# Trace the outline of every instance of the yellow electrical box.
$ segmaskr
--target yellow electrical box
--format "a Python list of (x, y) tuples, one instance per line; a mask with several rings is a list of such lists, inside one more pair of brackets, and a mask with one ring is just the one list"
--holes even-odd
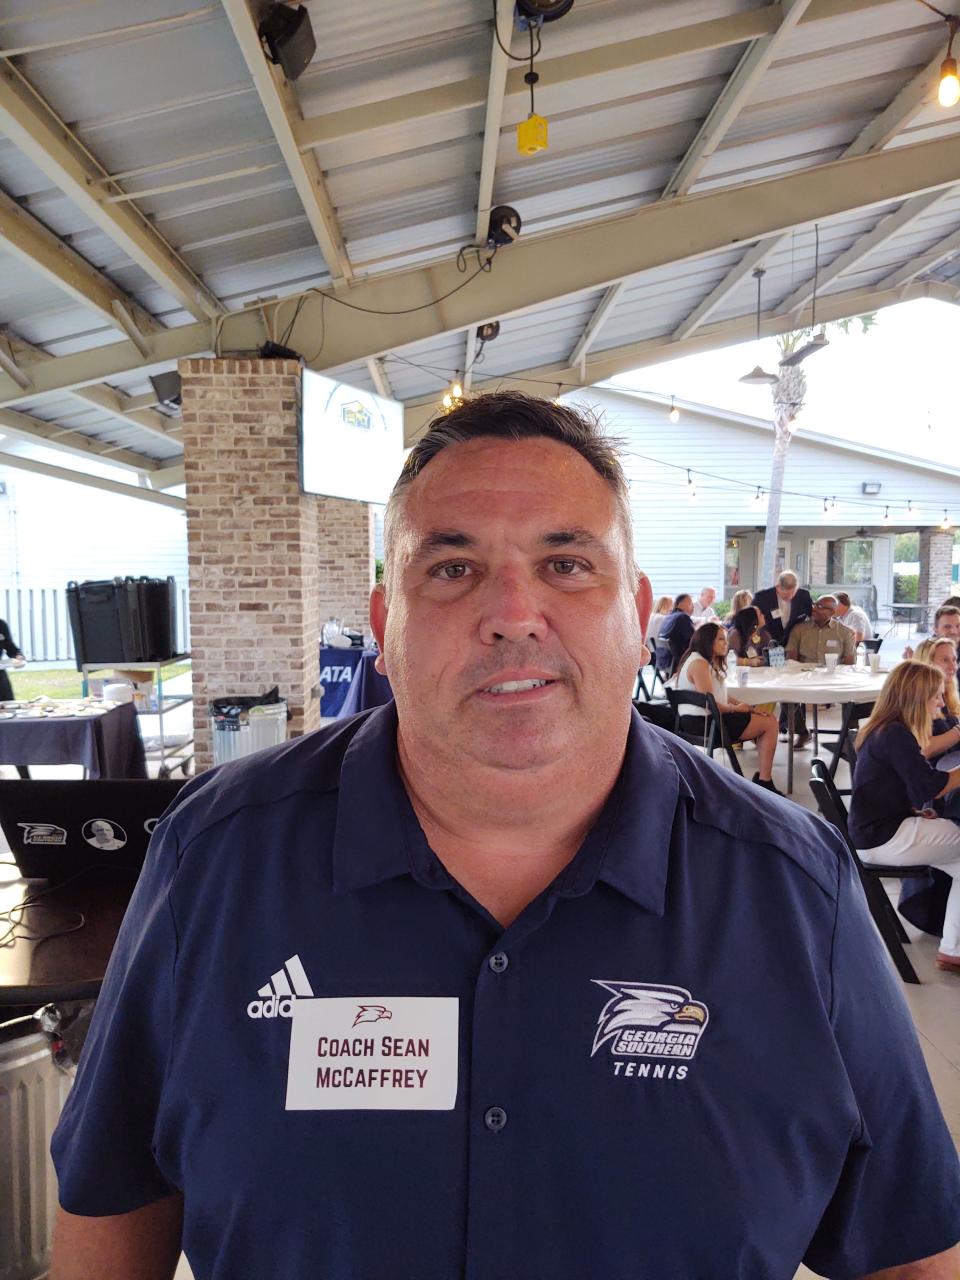
[(517, 129), (517, 145), (519, 153), (529, 156), (548, 148), (548, 123), (546, 119), (535, 113), (531, 113), (526, 120), (519, 123)]

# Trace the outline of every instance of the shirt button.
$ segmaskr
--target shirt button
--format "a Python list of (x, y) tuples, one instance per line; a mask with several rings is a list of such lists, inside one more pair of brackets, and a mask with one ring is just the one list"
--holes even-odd
[(495, 1106), (487, 1109), (484, 1115), (484, 1122), (487, 1128), (494, 1133), (502, 1131), (505, 1127), (507, 1122), (507, 1115), (504, 1109)]
[(493, 954), (488, 961), (489, 966), (492, 971), (497, 974), (503, 973), (507, 968), (509, 963), (509, 959), (506, 953), (501, 951)]

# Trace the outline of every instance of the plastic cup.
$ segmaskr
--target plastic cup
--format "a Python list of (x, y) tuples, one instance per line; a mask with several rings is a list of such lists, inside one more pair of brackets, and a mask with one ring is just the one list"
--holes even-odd
[(870, 673), (877, 674), (880, 672), (880, 654), (876, 652), (871, 652), (868, 656)]
[(835, 653), (826, 653), (824, 659), (826, 668), (828, 673), (834, 673), (836, 670), (839, 655)]

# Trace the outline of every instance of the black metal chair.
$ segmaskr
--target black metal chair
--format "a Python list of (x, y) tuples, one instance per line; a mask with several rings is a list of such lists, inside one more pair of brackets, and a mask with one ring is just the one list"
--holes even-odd
[(917, 985), (920, 981), (902, 946), (910, 940), (882, 883), (885, 878), (903, 879), (929, 875), (930, 866), (897, 866), (863, 863), (849, 835), (846, 807), (825, 762), (815, 757), (811, 762), (812, 775), (810, 785), (821, 815), (837, 829), (844, 840), (857, 868), (871, 915), (902, 980)]
[[(830, 749), (829, 771), (831, 782), (835, 779), (840, 760), (846, 760), (852, 778), (857, 756), (855, 742), (861, 721), (868, 718), (874, 707), (874, 702), (842, 704), (840, 728), (820, 730), (817, 719), (817, 706), (814, 707), (814, 751), (818, 753), (820, 739), (833, 740)], [(851, 788), (842, 788), (837, 790), (841, 796), (848, 796), (851, 792)]]
[[(656, 690), (659, 674), (656, 661), (654, 644), (651, 648), (651, 656), (649, 662), (638, 670), (633, 696), (634, 701), (639, 700), (642, 694), (643, 701), (649, 702), (659, 697), (662, 701), (663, 694), (658, 695)], [(649, 679), (650, 683), (648, 688), (645, 678), (645, 674)]]
[[(674, 733), (685, 740), (703, 748), (712, 759), (717, 748), (725, 751), (732, 767), (738, 775), (743, 776), (739, 761), (725, 731), (722, 718), (713, 694), (666, 688), (667, 697), (674, 714)], [(682, 729), (680, 723), (684, 705), (707, 710), (703, 732), (697, 733)]]
[(879, 653), (882, 644), (883, 636), (870, 639), (864, 639), (862, 643), (864, 644), (865, 648), (868, 653)]

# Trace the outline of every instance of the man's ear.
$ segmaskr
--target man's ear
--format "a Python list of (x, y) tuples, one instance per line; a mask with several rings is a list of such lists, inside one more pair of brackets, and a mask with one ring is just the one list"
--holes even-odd
[(651, 584), (645, 573), (641, 569), (638, 573), (637, 590), (635, 596), (637, 610), (640, 624), (641, 636), (645, 636), (653, 605), (653, 593)]
[(371, 592), (369, 607), (369, 617), (371, 629), (380, 651), (375, 665), (380, 674), (386, 674), (383, 668), (385, 633), (388, 609), (386, 602), (383, 584), (377, 584)]

